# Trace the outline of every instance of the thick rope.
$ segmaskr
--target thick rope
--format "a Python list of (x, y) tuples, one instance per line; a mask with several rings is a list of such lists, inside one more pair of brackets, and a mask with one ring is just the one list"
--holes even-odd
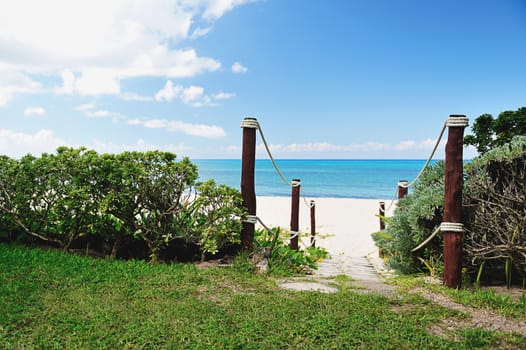
[[(426, 162), (416, 177), (411, 182), (403, 181), (405, 182), (400, 181), (397, 186), (408, 188), (413, 186), (427, 168), (433, 157), (440, 143), (448, 123), (456, 123), (457, 121), (448, 122), (452, 118), (450, 117), (445, 121), (432, 151)], [(394, 191), (393, 197), (389, 205), (385, 211), (389, 211), (396, 199), (398, 187)], [(461, 119), (460, 117), (455, 119)]]
[(407, 188), (413, 186), (426, 169), (434, 156), (435, 153), (439, 145), (445, 131), (448, 121), (446, 120), (438, 137), (434, 147), (431, 153), (423, 167), (413, 181), (410, 182), (405, 185), (401, 185), (402, 187), (406, 187)]
[(440, 226), (440, 230), (443, 232), (455, 232), (460, 233), (464, 232), (464, 225), (461, 223), (446, 222), (442, 222)]
[[(267, 142), (262, 129), (257, 120), (252, 119), (248, 119), (248, 123), (245, 125), (245, 118), (241, 126), (248, 125), (248, 127), (253, 127), (257, 128), (259, 132), (268, 155), (272, 163), (274, 168), (280, 177), (284, 184), (290, 187), (297, 187), (301, 185), (301, 182), (293, 181), (289, 182), (282, 173), (277, 164), (270, 150), (270, 148)], [(300, 188), (300, 193), (306, 206), (310, 208), (314, 205), (311, 200), (310, 204), (306, 198), (302, 188)]]
[(447, 119), (446, 124), (449, 127), (465, 127), (469, 125), (469, 119), (465, 116), (458, 116), (455, 115), (451, 116)]
[[(263, 227), (263, 228), (269, 232), (273, 231), (264, 223), (260, 217), (253, 215), (247, 215), (246, 219), (242, 222), (253, 224), (256, 224), (258, 221)], [(291, 236), (284, 239), (289, 240), (290, 240), (294, 238), (299, 237), (299, 231), (290, 231)]]
[(440, 226), (435, 229), (435, 230), (428, 238), (415, 248), (411, 251), (414, 252), (418, 251), (422, 248), (426, 246), (438, 233), (439, 232), (441, 231)]
[(462, 223), (442, 222), (440, 226), (438, 226), (432, 234), (423, 242), (412, 250), (412, 252), (415, 252), (426, 246), (438, 233), (439, 232), (460, 232), (458, 233), (464, 232), (464, 226)]
[[(270, 149), (266, 140), (264, 134), (260, 125), (258, 124), (257, 128), (260, 134), (264, 144), (265, 148), (270, 159), (276, 171), (280, 177), (284, 184), (285, 184), (290, 187), (293, 187), (294, 185), (286, 179), (280, 170), (271, 153)], [(298, 186), (299, 184), (295, 185)]]

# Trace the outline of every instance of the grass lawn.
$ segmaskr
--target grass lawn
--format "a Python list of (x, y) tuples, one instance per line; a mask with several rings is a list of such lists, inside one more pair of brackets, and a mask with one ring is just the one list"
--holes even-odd
[(347, 348), (380, 349), (421, 349), (526, 348), (526, 338), (516, 335), (473, 329), (457, 329), (442, 337), (430, 334), (427, 330), (445, 318), (464, 318), (464, 314), (437, 305), (417, 295), (406, 294), (402, 297), (393, 299), (361, 293), (335, 278), (335, 283), (340, 285), (339, 293), (331, 294), (312, 292), (293, 292), (280, 289), (273, 278), (249, 274), (238, 268), (217, 268), (198, 270), (192, 264), (152, 265), (142, 261), (116, 261), (83, 257), (52, 250), (36, 249), (0, 244), (0, 348), (121, 349), (165, 348), (186, 349), (338, 349)]

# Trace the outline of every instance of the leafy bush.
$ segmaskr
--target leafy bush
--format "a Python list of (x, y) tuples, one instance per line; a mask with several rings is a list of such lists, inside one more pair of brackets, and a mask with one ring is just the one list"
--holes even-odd
[(201, 260), (205, 260), (205, 253), (215, 254), (224, 246), (230, 244), (240, 243), (240, 233), (242, 224), (239, 218), (246, 216), (246, 209), (243, 207), (241, 194), (236, 190), (225, 185), (217, 185), (213, 179), (197, 185), (197, 197), (193, 203), (191, 212), (195, 218), (195, 228), (193, 234), (186, 236), (198, 246), (202, 253)]
[(413, 193), (405, 197), (399, 201), (392, 217), (387, 219), (388, 225), (384, 231), (373, 234), (373, 239), (388, 259), (388, 266), (402, 273), (411, 273), (423, 270), (426, 266), (430, 267), (433, 262), (433, 270), (441, 270), (440, 261), (442, 261), (442, 244), (435, 240), (424, 249), (420, 256), (423, 260), (417, 259), (412, 250), (431, 235), (431, 234), (441, 222), (444, 198), (444, 162), (440, 161), (428, 167), (414, 186)]
[(12, 225), (31, 236), (49, 242), (57, 244), (67, 251), (72, 243), (81, 237), (91, 234), (97, 205), (91, 195), (92, 184), (89, 180), (89, 173), (95, 152), (82, 149), (71, 149), (62, 147), (57, 150), (57, 154), (43, 154), (39, 159), (30, 155), (24, 156), (19, 162), (11, 161), (3, 164), (5, 168), (3, 174), (7, 176), (2, 179), (2, 215), (9, 217)]
[(325, 249), (318, 247), (308, 247), (304, 249), (293, 250), (289, 246), (287, 238), (290, 237), (290, 231), (284, 230), (279, 227), (274, 227), (269, 230), (263, 229), (256, 229), (254, 236), (254, 243), (256, 251), (264, 249), (268, 249), (268, 255), (269, 271), (274, 274), (281, 275), (288, 275), (292, 273), (304, 273), (306, 269), (317, 269), (317, 262), (327, 257), (328, 253)]
[(82, 243), (94, 247), (102, 241), (102, 252), (115, 258), (123, 244), (139, 241), (146, 245), (152, 262), (161, 260), (168, 246), (176, 239), (198, 247), (202, 253), (215, 253), (227, 243), (234, 243), (239, 240), (240, 218), (244, 215), (239, 192), (224, 185), (216, 185), (213, 181), (196, 185), (197, 167), (186, 158), (176, 162), (175, 154), (157, 151), (141, 152), (126, 152), (116, 155), (106, 154), (100, 155), (91, 150), (59, 147), (56, 154), (43, 154), (40, 158), (28, 155), (17, 161), (4, 156), (0, 158), (0, 221), (2, 236), (10, 239), (19, 234), (69, 250), (73, 245)]

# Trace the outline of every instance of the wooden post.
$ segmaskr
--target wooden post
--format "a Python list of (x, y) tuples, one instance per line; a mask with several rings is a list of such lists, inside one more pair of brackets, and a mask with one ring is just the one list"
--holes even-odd
[(298, 179), (293, 179), (292, 182), (291, 210), (291, 220), (290, 225), (291, 235), (296, 235), (292, 239), (291, 237), (289, 247), (294, 250), (298, 250), (299, 221), (299, 213), (300, 191), (301, 181)]
[(380, 219), (379, 217), (380, 226), (380, 230), (384, 230), (385, 228), (385, 223), (382, 217), (385, 216), (385, 202), (381, 201), (380, 203), (379, 201), (379, 211)]
[(407, 180), (399, 180), (398, 185), (398, 199), (401, 199), (405, 197), (408, 193), (408, 189), (407, 185), (409, 184)]
[(310, 213), (311, 233), (311, 239), (310, 244), (311, 242), (311, 247), (315, 247), (316, 246), (315, 241), (316, 241), (315, 237), (316, 233), (316, 229), (315, 210), (315, 202), (316, 201), (312, 200), (310, 202)]
[[(244, 204), (248, 212), (248, 215), (253, 219), (256, 215), (255, 175), (256, 134), (256, 130), (258, 127), (257, 118), (244, 118), (240, 128), (243, 128), (242, 153), (241, 186), (241, 192)], [(255, 227), (255, 220), (248, 220), (248, 222), (244, 222), (241, 234), (241, 239), (242, 249), (247, 252), (252, 252), (253, 248), (254, 233)]]
[(444, 210), (442, 227), (444, 243), (444, 285), (453, 288), (459, 288), (461, 284), (462, 250), (462, 217), (461, 213), (463, 180), (463, 137), (464, 129), (468, 124), (468, 119), (462, 115), (450, 115), (446, 124), (449, 128), (448, 133), (448, 138), (446, 146), (445, 169)]

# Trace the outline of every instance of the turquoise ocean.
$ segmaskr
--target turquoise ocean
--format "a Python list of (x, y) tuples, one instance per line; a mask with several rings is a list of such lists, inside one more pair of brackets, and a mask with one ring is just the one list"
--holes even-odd
[[(287, 180), (300, 179), (304, 196), (313, 198), (320, 197), (380, 199), (391, 199), (396, 189), (399, 180), (413, 180), (417, 175), (425, 163), (425, 160), (275, 160)], [(235, 188), (240, 189), (241, 160), (192, 160), (199, 168), (200, 180), (214, 179), (218, 183), (226, 184)], [(255, 178), (256, 196), (290, 196), (291, 189), (283, 183), (273, 166), (271, 160), (256, 160)]]

